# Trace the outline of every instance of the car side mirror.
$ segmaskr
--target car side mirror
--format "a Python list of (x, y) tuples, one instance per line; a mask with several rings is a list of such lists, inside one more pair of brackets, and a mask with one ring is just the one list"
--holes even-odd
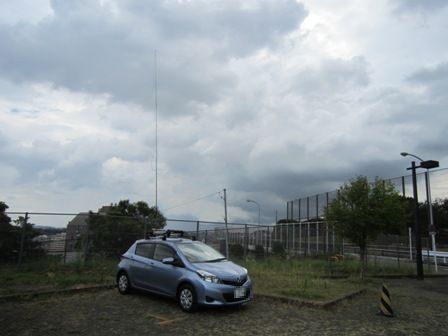
[(168, 258), (163, 258), (162, 261), (163, 264), (174, 264), (174, 260), (175, 261), (173, 257), (166, 257)]

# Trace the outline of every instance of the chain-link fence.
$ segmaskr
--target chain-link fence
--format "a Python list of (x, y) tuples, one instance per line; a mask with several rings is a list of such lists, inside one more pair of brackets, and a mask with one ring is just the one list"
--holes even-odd
[[(325, 208), (330, 202), (336, 198), (337, 194), (337, 190), (333, 190), (324, 193), (298, 198), (287, 202), (287, 219), (300, 221), (323, 218)], [(448, 198), (448, 169), (441, 169), (430, 171), (417, 174), (418, 201), (422, 203), (427, 203), (427, 185), (430, 184), (430, 191), (432, 202), (441, 199)], [(390, 181), (395, 187), (396, 191), (403, 197), (413, 197), (412, 178), (411, 174), (395, 178), (385, 180)]]
[[(104, 258), (117, 260), (132, 244), (135, 240), (144, 238), (153, 224), (141, 218), (125, 216), (112, 216), (96, 213), (65, 214), (59, 213), (19, 213), (11, 212), (7, 214), (23, 218), (21, 227), (19, 227), (21, 243), (4, 261), (19, 265), (45, 259), (58, 260), (62, 263), (79, 262), (83, 263), (93, 258)], [(312, 219), (308, 221), (263, 225), (244, 223), (231, 223), (170, 219), (166, 219), (166, 228), (184, 230), (187, 236), (211, 245), (226, 256), (228, 246), (230, 259), (251, 258), (257, 259), (272, 255), (295, 257), (309, 257), (324, 256), (328, 258), (335, 255), (359, 255), (359, 248), (337, 235), (332, 224), (324, 221), (316, 221)], [(367, 250), (369, 256), (375, 263), (394, 262), (398, 266), (404, 263), (413, 263), (415, 259), (415, 250), (412, 230), (409, 230), (408, 235), (400, 236), (381, 236), (376, 240), (369, 243)], [(30, 234), (30, 230), (34, 230), (30, 224), (37, 216), (57, 216), (67, 222), (64, 232), (44, 235)], [(435, 255), (430, 249), (429, 239), (423, 239), (423, 261), (433, 261), (436, 257), (441, 266), (446, 265), (448, 256), (448, 245), (439, 245), (439, 252)]]

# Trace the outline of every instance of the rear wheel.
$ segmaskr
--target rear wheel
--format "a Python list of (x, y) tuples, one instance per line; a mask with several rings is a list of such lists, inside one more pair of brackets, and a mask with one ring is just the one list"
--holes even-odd
[(117, 285), (118, 291), (122, 294), (127, 294), (130, 292), (131, 288), (130, 281), (128, 275), (124, 272), (120, 272), (117, 278)]
[(192, 312), (196, 310), (197, 308), (197, 299), (196, 294), (194, 288), (190, 285), (185, 284), (180, 287), (178, 293), (178, 302), (183, 311), (188, 312)]

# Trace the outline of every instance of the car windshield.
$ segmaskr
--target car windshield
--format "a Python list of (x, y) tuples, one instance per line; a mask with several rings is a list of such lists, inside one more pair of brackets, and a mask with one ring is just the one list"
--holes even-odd
[(216, 262), (220, 261), (225, 260), (225, 257), (220, 253), (211, 247), (203, 243), (199, 242), (193, 242), (189, 243), (178, 243), (177, 245), (182, 254), (187, 258), (189, 262), (195, 263), (204, 262)]

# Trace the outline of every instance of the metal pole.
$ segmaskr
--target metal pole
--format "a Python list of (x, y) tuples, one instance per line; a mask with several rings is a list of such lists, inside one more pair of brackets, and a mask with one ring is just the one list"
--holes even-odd
[(87, 222), (86, 231), (86, 240), (84, 250), (84, 264), (87, 260), (88, 253), (89, 247), (89, 242), (90, 224), (90, 215), (89, 217), (86, 222)]
[(335, 232), (334, 223), (332, 226), (332, 251), (334, 254), (335, 250)]
[(308, 221), (307, 226), (307, 246), (308, 244), (307, 249), (308, 255), (310, 255), (310, 224)]
[(269, 247), (271, 250), (272, 252), (272, 234), (269, 227), (268, 226), (269, 241)]
[(248, 250), (249, 239), (248, 232), (248, 228), (247, 224), (245, 224), (244, 231), (244, 254), (245, 258), (247, 258)]
[(318, 222), (319, 218), (318, 203), (319, 205), (318, 195), (316, 195), (316, 254), (318, 254), (319, 250), (319, 224)]
[(295, 229), (296, 223), (293, 223), (292, 234), (292, 249), (294, 255), (295, 253), (295, 249), (296, 251), (295, 244)]
[(418, 198), (417, 187), (416, 168), (415, 161), (412, 161), (410, 170), (412, 170), (413, 193), (414, 199), (414, 221), (415, 229), (414, 227), (415, 235), (416, 257), (417, 275), (417, 279), (421, 280), (425, 279), (424, 278), (422, 258), (421, 235), (419, 217), (419, 211)]
[(29, 212), (25, 213), (25, 217), (22, 223), (22, 230), (21, 235), (20, 248), (18, 262), (18, 267), (20, 267), (22, 263), (23, 253), (24, 248), (25, 236), (26, 227), (28, 220), (28, 213)]
[[(433, 210), (431, 197), (430, 180), (430, 173), (428, 168), (425, 174), (426, 190), (427, 198), (427, 202), (429, 213), (429, 226), (428, 231), (431, 236), (432, 245), (432, 249), (434, 254), (434, 261), (435, 271), (437, 274), (438, 270), (436, 248), (435, 236), (436, 232), (434, 224), (433, 215)], [(429, 264), (429, 259), (428, 262)]]
[(226, 190), (224, 187), (223, 191), (224, 195), (224, 200), (225, 222), (225, 234), (226, 252), (226, 258), (229, 259), (229, 253), (228, 238), (229, 240), (228, 233), (227, 214), (227, 201), (226, 194)]
[(412, 245), (412, 228), (410, 227), (408, 228), (409, 240), (409, 256), (411, 262), (413, 260)]

